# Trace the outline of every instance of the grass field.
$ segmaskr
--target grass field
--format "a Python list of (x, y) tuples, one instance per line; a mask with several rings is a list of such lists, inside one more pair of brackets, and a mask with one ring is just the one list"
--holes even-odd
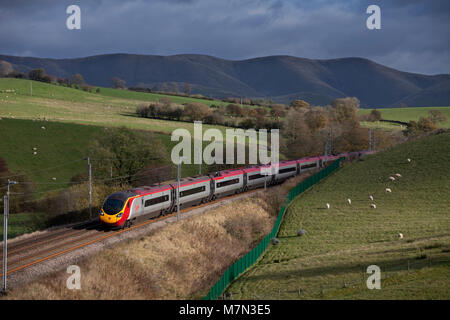
[[(447, 121), (443, 123), (439, 123), (437, 127), (446, 128), (450, 128), (450, 107), (411, 107), (407, 108), (384, 108), (378, 109), (382, 115), (382, 119), (399, 121), (408, 122), (412, 120), (418, 121), (420, 117), (425, 116), (423, 117), (429, 116), (428, 112), (431, 110), (438, 110), (447, 116)], [(360, 112), (362, 114), (369, 114), (372, 109), (361, 109)], [(376, 123), (386, 125), (385, 123)]]
[[(102, 88), (100, 94), (90, 93), (75, 89), (33, 81), (20, 79), (10, 79), (0, 78), (0, 117), (27, 119), (47, 119), (53, 121), (95, 125), (111, 127), (118, 126), (124, 126), (134, 129), (138, 129), (168, 134), (178, 128), (183, 128), (193, 132), (193, 123), (141, 118), (135, 114), (136, 107), (146, 101), (153, 101), (158, 98), (157, 95), (114, 89)], [(226, 127), (203, 125), (204, 129), (213, 128), (224, 130)], [(14, 90), (14, 93), (6, 92), (6, 90)], [(181, 99), (194, 99), (177, 97)], [(171, 99), (176, 97), (166, 96)], [(32, 84), (32, 96), (30, 87)], [(205, 102), (209, 100), (201, 100)]]
[[(236, 299), (434, 299), (450, 299), (450, 132), (399, 145), (392, 150), (370, 156), (364, 160), (349, 164), (293, 201), (286, 215), (279, 234), (280, 244), (269, 249), (257, 263), (226, 289)], [(378, 265), (381, 269), (381, 290), (368, 290), (365, 283), (369, 276), (365, 269), (370, 265)], [(387, 178), (398, 172), (403, 176), (392, 182)], [(373, 195), (376, 209), (370, 209), (369, 195)], [(302, 237), (296, 236), (299, 228), (304, 228), (307, 233)], [(385, 193), (385, 187), (391, 187), (392, 193)], [(398, 240), (398, 233), (404, 234), (404, 239)], [(346, 203), (347, 197), (352, 200), (351, 206)], [(325, 209), (325, 203), (330, 203), (331, 209)], [(411, 157), (411, 163), (406, 162)]]

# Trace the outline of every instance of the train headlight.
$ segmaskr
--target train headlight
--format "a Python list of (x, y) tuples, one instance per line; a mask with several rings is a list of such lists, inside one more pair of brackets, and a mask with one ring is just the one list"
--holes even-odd
[(104, 216), (104, 215), (103, 211), (100, 211), (100, 216)]
[(121, 218), (123, 214), (123, 212), (122, 212), (118, 214), (117, 217), (117, 218)]

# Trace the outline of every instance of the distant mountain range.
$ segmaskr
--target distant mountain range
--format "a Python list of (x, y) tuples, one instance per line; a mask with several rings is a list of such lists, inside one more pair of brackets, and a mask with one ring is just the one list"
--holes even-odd
[(110, 54), (72, 59), (49, 59), (0, 55), (0, 59), (10, 62), (16, 70), (25, 72), (41, 67), (49, 74), (59, 77), (69, 77), (79, 72), (89, 84), (101, 86), (111, 86), (111, 77), (118, 77), (126, 81), (127, 86), (160, 86), (164, 83), (176, 83), (181, 92), (183, 83), (190, 83), (193, 93), (200, 93), (204, 95), (219, 98), (229, 97), (264, 98), (283, 103), (288, 103), (294, 99), (303, 99), (312, 104), (326, 104), (336, 98), (350, 96), (359, 98), (363, 107), (428, 106), (450, 106), (450, 75), (446, 74), (430, 76), (399, 71), (362, 58), (346, 58), (326, 60), (316, 60), (285, 56), (270, 56), (238, 61), (226, 60), (210, 56), (187, 54), (168, 56), (121, 54)]

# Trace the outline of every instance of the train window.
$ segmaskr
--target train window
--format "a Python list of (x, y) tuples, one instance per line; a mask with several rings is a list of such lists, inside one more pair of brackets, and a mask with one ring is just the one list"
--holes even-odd
[(249, 175), (248, 180), (252, 180), (259, 179), (264, 177), (265, 176), (260, 174), (257, 174), (253, 175)]
[(233, 179), (231, 180), (226, 181), (222, 182), (221, 182), (217, 184), (217, 188), (218, 188), (231, 185), (239, 183), (239, 179)]
[(301, 168), (302, 169), (304, 169), (316, 167), (316, 163), (313, 163), (311, 164), (302, 165)]
[(163, 196), (162, 196), (151, 199), (145, 201), (145, 207), (146, 207), (158, 204), (159, 203), (165, 202), (169, 200), (169, 196), (167, 195)]
[(291, 167), (289, 168), (280, 169), (279, 171), (279, 174), (290, 172), (296, 171), (296, 167)]
[(180, 198), (186, 196), (191, 195), (193, 194), (202, 192), (206, 190), (206, 187), (204, 186), (200, 187), (194, 188), (193, 189), (185, 190), (180, 192)]

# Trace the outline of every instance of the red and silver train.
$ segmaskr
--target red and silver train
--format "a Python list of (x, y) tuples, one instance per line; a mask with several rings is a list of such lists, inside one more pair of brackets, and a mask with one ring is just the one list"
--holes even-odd
[[(268, 185), (279, 184), (287, 179), (303, 172), (322, 167), (328, 162), (334, 161), (340, 157), (351, 158), (358, 157), (371, 152), (368, 151), (346, 153), (333, 156), (321, 156), (283, 161), (279, 163), (278, 173), (271, 175), (261, 175), (261, 168), (266, 167), (257, 165), (244, 168), (221, 171), (208, 175), (185, 178), (180, 181), (180, 197), (179, 201), (180, 209), (205, 203), (228, 195), (240, 193), (249, 190), (263, 187), (265, 183)], [(178, 184), (176, 181), (165, 185), (139, 187), (114, 193), (107, 197), (100, 212), (100, 220), (102, 224), (109, 227), (120, 228), (128, 227), (138, 219), (153, 218), (174, 212), (177, 208), (177, 192)]]

